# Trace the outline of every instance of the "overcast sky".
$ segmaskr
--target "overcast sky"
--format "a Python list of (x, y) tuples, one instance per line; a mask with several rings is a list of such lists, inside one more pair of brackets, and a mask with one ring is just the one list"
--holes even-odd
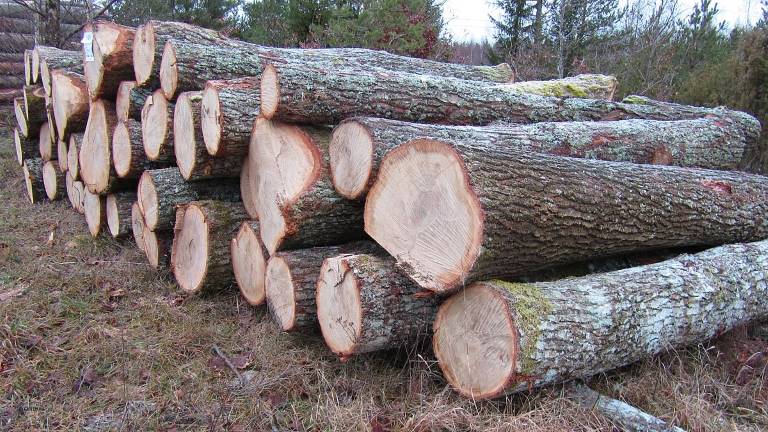
[[(448, 32), (457, 40), (479, 40), (492, 37), (493, 27), (488, 17), (490, 13), (497, 14), (489, 5), (488, 0), (445, 0), (444, 15), (447, 21)], [(731, 25), (750, 23), (755, 23), (761, 15), (760, 0), (716, 0), (720, 10), (720, 19), (726, 21)], [(688, 15), (694, 6), (700, 0), (679, 0), (683, 16)]]

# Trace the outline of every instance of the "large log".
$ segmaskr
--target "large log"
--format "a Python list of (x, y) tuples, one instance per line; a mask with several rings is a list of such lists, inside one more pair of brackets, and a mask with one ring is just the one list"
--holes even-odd
[(54, 149), (54, 146), (56, 138), (52, 132), (51, 126), (48, 122), (44, 122), (40, 128), (38, 139), (38, 148), (40, 156), (44, 161), (48, 161), (56, 159), (57, 153)]
[(57, 161), (46, 161), (43, 166), (43, 182), (46, 195), (51, 202), (62, 198), (66, 192), (66, 181), (65, 174), (59, 170)]
[(404, 271), (424, 288), (439, 292), (453, 290), (468, 282), (493, 278), (509, 278), (557, 265), (632, 252), (672, 247), (707, 245), (759, 240), (768, 236), (768, 224), (753, 216), (768, 209), (768, 177), (742, 173), (569, 158), (528, 152), (506, 147), (459, 141), (451, 143), (428, 139), (415, 139), (389, 152), (382, 162), (377, 180), (366, 197), (365, 231), (397, 259)]
[(125, 121), (129, 119), (133, 119), (139, 121), (141, 120), (141, 112), (148, 96), (152, 94), (151, 90), (146, 88), (138, 87), (135, 81), (123, 81), (118, 88), (115, 102), (116, 108), (116, 112), (118, 121)]
[(166, 99), (161, 90), (157, 90), (146, 98), (141, 114), (142, 134), (142, 140), (147, 157), (152, 161), (164, 163), (174, 163), (175, 159), (173, 147), (173, 113), (176, 105)]
[(36, 81), (38, 80), (37, 75), (39, 72), (39, 80), (43, 86), (47, 95), (50, 96), (52, 91), (51, 74), (52, 70), (63, 70), (72, 72), (83, 75), (83, 56), (81, 52), (75, 51), (64, 50), (52, 47), (37, 45), (34, 50), (32, 56), (32, 78)]
[(432, 295), (422, 295), (420, 287), (396, 270), (394, 259), (376, 254), (346, 254), (326, 259), (323, 263), (317, 285), (317, 314), (323, 336), (328, 347), (343, 359), (356, 354), (407, 346), (429, 337), (432, 322), (437, 311), (438, 299)]
[(327, 128), (297, 126), (279, 123), (260, 118), (255, 121), (248, 160), (249, 168), (249, 180), (242, 192), (249, 209), (252, 202), (257, 214), (250, 215), (260, 221), (261, 239), (271, 255), (278, 250), (342, 244), (366, 237), (361, 229), (362, 217), (360, 203), (347, 200), (336, 193), (331, 182), (328, 155), (329, 132)]
[(135, 186), (135, 182), (128, 179), (120, 179), (115, 172), (112, 162), (112, 140), (117, 122), (113, 103), (105, 100), (94, 100), (91, 104), (87, 127), (83, 137), (83, 144), (79, 152), (79, 163), (80, 177), (91, 193), (103, 194)]
[(120, 193), (114, 193), (107, 195), (105, 204), (107, 224), (111, 235), (115, 238), (122, 238), (128, 236), (132, 231), (132, 207), (136, 200), (136, 192), (122, 192)]
[(235, 203), (216, 201), (194, 201), (178, 208), (174, 230), (174, 236), (171, 253), (171, 268), (181, 289), (189, 293), (198, 293), (219, 291), (230, 287), (234, 281), (230, 249), (230, 242), (242, 222), (248, 218), (242, 203)]
[(144, 252), (145, 250), (144, 234), (147, 229), (144, 221), (144, 217), (141, 211), (138, 201), (137, 201), (132, 204), (131, 213), (131, 227), (134, 240), (137, 246), (140, 250)]
[(14, 141), (16, 154), (19, 165), (23, 165), (23, 163), (27, 158), (39, 156), (39, 145), (38, 140), (28, 138), (19, 132), (18, 127), (14, 129)]
[(79, 161), (80, 149), (82, 148), (84, 133), (74, 133), (70, 135), (68, 143), (67, 168), (68, 172), (72, 175), (74, 181), (80, 179)]
[(247, 77), (238, 79), (208, 81), (203, 92), (201, 125), (204, 141), (209, 154), (216, 156), (246, 156), (248, 152), (250, 136), (254, 120), (258, 117), (260, 104), (259, 97), (260, 92), (259, 79), (255, 77)]
[(43, 166), (44, 162), (39, 158), (29, 158), (24, 161), (22, 170), (28, 198), (32, 204), (42, 201), (46, 198), (46, 193), (43, 178)]
[(239, 185), (235, 179), (221, 179), (210, 181), (186, 182), (181, 175), (178, 168), (148, 170), (143, 173), (138, 183), (138, 201), (148, 229), (154, 231), (172, 230), (176, 212), (176, 206), (199, 200), (212, 200), (236, 202), (240, 200)]
[(265, 280), (265, 271), (268, 254), (258, 236), (259, 230), (258, 221), (243, 221), (237, 233), (232, 239), (230, 247), (232, 264), (235, 279), (241, 294), (250, 305), (261, 305), (266, 301)]
[(479, 145), (491, 145), (571, 157), (631, 162), (641, 164), (655, 164), (727, 170), (735, 170), (743, 159), (748, 138), (734, 122), (727, 118), (718, 118), (671, 121), (631, 120), (608, 122), (548, 122), (525, 125), (503, 125), (482, 127), (434, 125), (420, 124), (375, 118), (354, 118), (346, 120), (334, 129), (329, 149), (332, 176), (336, 190), (349, 199), (362, 199), (375, 180), (381, 160), (388, 151), (405, 142), (420, 137), (468, 142), (475, 142)]
[(142, 140), (142, 132), (141, 123), (130, 118), (125, 121), (118, 121), (113, 137), (112, 144), (112, 156), (114, 169), (116, 174), (119, 178), (130, 179), (139, 178), (144, 171), (150, 169), (156, 169), (168, 167), (169, 163), (153, 162), (148, 159), (145, 152)]
[(97, 237), (99, 233), (107, 226), (105, 201), (104, 197), (89, 191), (87, 185), (86, 186), (83, 191), (84, 195), (83, 203), (85, 219), (90, 233), (93, 237)]
[(729, 245), (651, 265), (553, 282), (522, 284), (493, 281), (476, 283), (449, 299), (441, 306), (434, 324), (433, 346), (440, 366), (450, 384), (462, 394), (477, 399), (486, 399), (562, 381), (589, 376), (620, 367), (665, 350), (702, 342), (735, 327), (768, 315), (768, 287), (765, 270), (768, 263), (768, 241), (754, 243)]
[(151, 231), (145, 226), (143, 235), (144, 251), (147, 257), (150, 266), (156, 270), (168, 268), (170, 264), (172, 245), (172, 241), (168, 232), (159, 232)]
[(244, 158), (243, 155), (226, 156), (216, 157), (209, 154), (203, 140), (203, 133), (201, 127), (201, 116), (202, 94), (199, 90), (192, 92), (183, 92), (178, 96), (173, 117), (174, 143), (173, 147), (178, 167), (185, 180), (190, 181), (215, 178), (239, 177)]
[(51, 73), (51, 97), (55, 122), (57, 131), (60, 137), (65, 139), (72, 133), (84, 131), (87, 121), (90, 104), (88, 93), (85, 81), (83, 76), (77, 73), (64, 70), (53, 70)]
[(134, 80), (133, 59), (133, 42), (136, 29), (108, 21), (96, 21), (86, 24), (84, 31), (93, 33), (92, 51), (93, 57), (92, 62), (87, 55), (84, 64), (84, 73), (90, 96), (92, 100), (103, 99), (115, 99), (120, 82)]

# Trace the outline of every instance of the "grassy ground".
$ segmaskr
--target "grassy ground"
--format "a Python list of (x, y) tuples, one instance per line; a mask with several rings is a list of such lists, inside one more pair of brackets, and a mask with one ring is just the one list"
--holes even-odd
[[(0, 138), (0, 334), (0, 430), (267, 430), (380, 431), (493, 430), (560, 431), (614, 430), (608, 419), (583, 410), (561, 396), (562, 388), (554, 387), (496, 402), (472, 402), (457, 397), (445, 384), (434, 361), (426, 354), (400, 352), (361, 356), (343, 364), (331, 356), (318, 337), (279, 334), (263, 308), (254, 309), (240, 300), (235, 292), (215, 297), (187, 299), (180, 295), (169, 274), (152, 272), (131, 242), (89, 237), (83, 218), (63, 202), (29, 205), (7, 135)], [(703, 346), (665, 354), (611, 374), (595, 377), (589, 385), (693, 431), (768, 429), (768, 396), (764, 360), (752, 358), (752, 372), (742, 365), (755, 352), (768, 353), (768, 337), (757, 329), (741, 329)], [(214, 346), (227, 355), (239, 370), (239, 379), (214, 352)]]

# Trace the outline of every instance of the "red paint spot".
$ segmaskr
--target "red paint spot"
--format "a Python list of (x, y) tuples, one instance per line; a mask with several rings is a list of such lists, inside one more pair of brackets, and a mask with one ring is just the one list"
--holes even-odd
[(434, 296), (435, 294), (435, 292), (429, 291), (421, 291), (414, 294), (413, 295), (414, 298), (429, 298)]
[(711, 180), (705, 180), (700, 183), (706, 188), (712, 190), (716, 192), (729, 195), (732, 194), (732, 189), (730, 184), (726, 182)]
[(560, 156), (570, 156), (573, 154), (571, 146), (567, 143), (563, 143), (563, 144), (550, 150), (550, 154)]
[(594, 135), (591, 142), (590, 149), (598, 148), (617, 140), (617, 138), (613, 136), (599, 135)]
[(655, 150), (652, 158), (651, 163), (657, 165), (670, 165), (673, 161), (673, 157), (671, 153), (664, 147)]

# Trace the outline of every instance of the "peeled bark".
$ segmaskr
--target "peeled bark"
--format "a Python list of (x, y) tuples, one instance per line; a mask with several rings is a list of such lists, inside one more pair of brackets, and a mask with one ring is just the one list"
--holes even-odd
[(90, 96), (92, 100), (103, 99), (112, 99), (116, 96), (118, 87), (122, 81), (129, 81), (134, 79), (133, 61), (133, 42), (136, 29), (107, 21), (96, 21), (86, 25), (85, 32), (93, 32), (93, 61), (84, 60), (84, 73)]
[(186, 182), (179, 172), (178, 168), (164, 168), (166, 169), (148, 170), (143, 173), (138, 183), (138, 201), (148, 229), (155, 231), (172, 230), (176, 212), (176, 206), (199, 200), (214, 200), (234, 202), (240, 201), (239, 187), (235, 180), (225, 180), (221, 179), (212, 181)]
[(170, 264), (172, 241), (168, 232), (158, 232), (150, 231), (145, 227), (143, 235), (143, 240), (145, 248), (145, 253), (149, 262), (150, 266), (157, 270), (168, 268)]
[(69, 138), (67, 161), (67, 167), (68, 171), (72, 176), (74, 180), (79, 180), (80, 178), (79, 162), (80, 148), (82, 148), (84, 133), (72, 133)]
[(82, 214), (84, 211), (83, 203), (84, 195), (84, 187), (82, 182), (73, 179), (71, 173), (67, 172), (65, 179), (66, 188), (68, 199), (73, 209)]
[(79, 163), (80, 175), (84, 183), (91, 193), (104, 194), (135, 186), (135, 182), (118, 178), (113, 166), (111, 153), (112, 145), (112, 139), (117, 122), (113, 103), (102, 100), (92, 101), (87, 128), (84, 134)]
[(232, 238), (230, 246), (232, 264), (234, 275), (241, 294), (250, 305), (261, 305), (266, 301), (265, 280), (265, 271), (268, 253), (259, 239), (259, 226), (258, 221), (251, 220), (242, 222), (236, 235)]
[(146, 100), (141, 112), (142, 136), (142, 140), (147, 157), (152, 161), (164, 163), (175, 163), (175, 159), (173, 147), (173, 113), (176, 105), (166, 99), (161, 90), (156, 90)]
[(141, 112), (146, 100), (152, 93), (150, 89), (139, 87), (138, 88), (135, 81), (123, 81), (120, 85), (118, 89), (115, 102), (116, 108), (116, 112), (118, 121), (126, 121), (132, 119), (137, 121), (141, 121)]
[(97, 237), (101, 231), (107, 226), (105, 200), (103, 196), (90, 192), (86, 186), (84, 189), (84, 194), (83, 205), (86, 222), (90, 233), (93, 237)]
[(58, 167), (61, 172), (66, 172), (68, 169), (68, 147), (66, 142), (61, 140), (57, 140), (57, 155)]
[(41, 158), (45, 161), (55, 160), (57, 154), (54, 149), (55, 137), (52, 135), (50, 126), (48, 122), (44, 122), (40, 128), (40, 132), (38, 138), (38, 150)]
[(168, 167), (170, 164), (151, 161), (147, 158), (143, 144), (141, 123), (130, 118), (126, 121), (118, 121), (113, 137), (112, 144), (112, 156), (114, 169), (117, 176), (124, 179), (134, 179), (139, 178), (144, 171), (150, 169), (156, 169)]
[(66, 192), (66, 183), (65, 174), (59, 170), (57, 161), (46, 161), (43, 166), (43, 182), (46, 195), (51, 202), (62, 198)]
[(34, 82), (38, 82), (37, 73), (39, 73), (39, 80), (43, 87), (46, 95), (51, 96), (52, 92), (51, 81), (51, 72), (54, 70), (61, 70), (73, 72), (82, 75), (83, 73), (83, 54), (79, 51), (70, 51), (52, 47), (37, 45), (34, 50), (32, 56), (32, 77)]
[(105, 205), (107, 222), (110, 233), (114, 238), (120, 238), (127, 237), (132, 231), (132, 224), (131, 213), (133, 204), (136, 202), (136, 192), (122, 192), (107, 195)]
[(144, 233), (149, 231), (146, 227), (144, 220), (144, 217), (141, 211), (138, 201), (137, 201), (132, 204), (131, 213), (131, 225), (133, 237), (136, 244), (139, 249), (144, 252), (145, 250)]
[(26, 137), (20, 133), (18, 128), (14, 128), (14, 141), (16, 154), (19, 165), (23, 165), (24, 160), (39, 155), (39, 144), (37, 140), (31, 139)]
[(453, 141), (474, 142), (478, 145), (500, 146), (562, 156), (629, 162), (643, 164), (671, 165), (726, 170), (735, 170), (741, 164), (749, 139), (735, 123), (727, 118), (709, 118), (674, 121), (628, 120), (609, 122), (570, 122), (538, 123), (527, 125), (503, 125), (482, 127), (417, 124), (376, 118), (352, 118), (335, 127), (329, 150), (332, 176), (336, 190), (347, 199), (362, 199), (375, 181), (381, 160), (387, 152), (401, 144), (419, 137)]
[(86, 84), (83, 76), (74, 72), (68, 72), (64, 70), (53, 70), (51, 73), (51, 97), (55, 121), (56, 125), (56, 129), (60, 137), (66, 138), (72, 133), (80, 132), (84, 131), (87, 122), (90, 103)]
[(346, 254), (326, 259), (323, 263), (317, 285), (317, 315), (325, 342), (334, 353), (344, 358), (357, 354), (407, 346), (430, 336), (431, 325), (438, 308), (438, 299), (430, 293), (423, 295), (420, 288), (396, 269), (394, 259), (383, 255), (367, 254)]
[(23, 172), (28, 198), (32, 204), (42, 201), (46, 198), (46, 194), (43, 179), (43, 166), (44, 162), (39, 158), (29, 158), (24, 161), (23, 168)]
[(248, 159), (249, 169), (248, 180), (242, 191), (248, 210), (255, 206), (256, 214), (250, 215), (260, 221), (261, 238), (271, 255), (280, 250), (341, 244), (365, 238), (362, 228), (362, 209), (360, 203), (347, 200), (336, 193), (331, 182), (328, 155), (329, 130), (325, 128), (304, 127), (279, 123), (260, 118), (255, 122)]
[(177, 212), (171, 256), (171, 268), (181, 289), (189, 293), (205, 293), (222, 290), (231, 286), (234, 280), (230, 250), (230, 242), (242, 222), (248, 218), (242, 203), (233, 203), (217, 201), (195, 201), (179, 207)]
[(702, 342), (726, 331), (768, 315), (768, 286), (765, 269), (768, 264), (768, 241), (729, 245), (651, 265), (553, 282), (522, 284), (494, 281), (476, 283), (449, 299), (441, 306), (434, 324), (434, 352), (448, 382), (463, 395), (478, 399), (488, 399), (532, 388), (609, 371), (663, 351)]
[(259, 79), (255, 77), (247, 77), (238, 79), (208, 81), (203, 92), (201, 124), (203, 136), (208, 153), (214, 156), (247, 156), (251, 132), (254, 121), (258, 116), (260, 104), (259, 96), (260, 92)]
[(377, 180), (366, 198), (365, 231), (395, 257), (405, 272), (425, 289), (441, 292), (455, 289), (469, 282), (494, 278), (509, 278), (557, 265), (627, 253), (673, 247), (708, 245), (759, 240), (768, 236), (768, 226), (754, 216), (768, 209), (768, 178), (744, 173), (623, 163), (560, 157), (465, 141), (451, 143), (427, 139), (415, 139), (389, 152), (382, 162)]
[(200, 91), (193, 92), (183, 92), (178, 97), (173, 117), (174, 127), (174, 151), (178, 168), (185, 180), (191, 181), (216, 178), (239, 177), (244, 158), (242, 155), (215, 157), (210, 155), (206, 149), (201, 128), (201, 112), (202, 96)]

